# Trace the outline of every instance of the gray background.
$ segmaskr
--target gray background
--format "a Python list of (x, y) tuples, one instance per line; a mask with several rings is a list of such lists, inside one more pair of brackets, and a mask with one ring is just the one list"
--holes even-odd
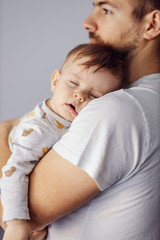
[[(87, 31), (82, 28), (82, 23), (91, 11), (92, 7), (91, 0), (13, 0), (0, 0), (0, 121), (1, 121), (20, 116), (31, 109), (39, 102), (46, 98), (51, 96), (50, 85), (50, 80), (51, 74), (55, 69), (60, 68), (68, 51), (79, 43), (88, 42), (88, 36)], [(0, 239), (2, 239), (1, 230), (0, 231)]]
[(92, 9), (92, 0), (13, 0), (0, 0), (0, 121), (20, 116), (27, 111), (31, 110), (36, 104), (46, 98), (51, 96), (50, 85), (50, 78), (53, 71), (61, 66), (68, 51), (79, 43), (89, 42), (87, 31), (82, 28), (82, 23), (91, 11)]

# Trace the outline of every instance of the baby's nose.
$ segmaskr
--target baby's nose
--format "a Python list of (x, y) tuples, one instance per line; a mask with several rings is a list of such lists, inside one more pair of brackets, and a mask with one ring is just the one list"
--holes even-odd
[(78, 101), (82, 103), (83, 102), (85, 101), (84, 95), (80, 93), (74, 93), (73, 96), (74, 98), (78, 100)]

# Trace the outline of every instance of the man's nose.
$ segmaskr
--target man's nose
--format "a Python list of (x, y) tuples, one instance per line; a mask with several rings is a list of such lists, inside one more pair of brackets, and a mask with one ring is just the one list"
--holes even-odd
[(92, 13), (88, 16), (88, 18), (82, 23), (84, 24), (82, 24), (85, 29), (90, 32), (95, 32), (97, 29), (97, 25), (95, 21), (94, 20)]
[(84, 94), (80, 93), (81, 92), (77, 92), (73, 94), (73, 98), (77, 100), (81, 103), (85, 101), (85, 99)]

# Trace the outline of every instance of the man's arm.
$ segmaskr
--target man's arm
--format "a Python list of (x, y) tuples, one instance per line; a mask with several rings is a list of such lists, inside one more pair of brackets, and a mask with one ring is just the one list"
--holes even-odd
[(44, 227), (49, 224), (56, 220), (80, 207), (86, 203), (99, 193), (100, 191), (97, 185), (93, 179), (86, 173), (81, 169), (75, 166), (63, 158), (59, 155), (52, 149), (48, 152), (38, 164), (32, 173), (30, 179), (29, 203), (30, 207), (31, 223), (34, 229)]

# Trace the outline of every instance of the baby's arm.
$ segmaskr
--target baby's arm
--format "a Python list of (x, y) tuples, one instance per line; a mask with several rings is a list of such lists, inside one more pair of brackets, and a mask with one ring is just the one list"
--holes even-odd
[[(18, 123), (18, 117), (17, 119), (13, 119), (5, 121), (0, 123), (0, 155), (0, 179), (2, 176), (2, 167), (6, 164), (8, 159), (11, 154), (9, 147), (7, 143), (8, 141), (8, 137), (9, 133), (14, 126)], [(0, 223), (4, 230), (6, 227), (7, 226), (3, 223), (2, 222), (2, 209), (1, 200), (0, 203)]]
[(14, 239), (19, 240), (28, 240), (30, 236), (31, 238), (32, 231), (29, 225), (26, 220), (12, 220), (7, 222), (7, 226), (3, 237), (3, 240), (10, 240)]
[(18, 123), (18, 117), (17, 119), (13, 119), (5, 121), (6, 122), (1, 122), (0, 125), (0, 178), (2, 177), (2, 173), (1, 171), (3, 166), (6, 164), (7, 160), (9, 157), (11, 153), (8, 147), (7, 141), (8, 143), (8, 137), (9, 133), (13, 127), (14, 126)]
[(19, 240), (26, 240), (30, 239), (39, 240), (44, 240), (47, 234), (47, 229), (45, 228), (41, 230), (33, 232), (30, 226), (27, 221), (23, 220), (11, 220), (13, 221), (8, 221), (8, 225), (5, 232), (3, 239), (4, 240), (10, 240), (14, 239)]
[[(36, 163), (49, 149), (53, 144), (55, 140), (53, 136), (49, 131), (49, 130), (46, 126), (42, 126), (34, 120), (30, 126), (30, 122), (25, 122), (19, 125), (14, 135), (16, 136), (16, 139), (9, 138), (12, 143), (13, 152), (7, 164), (3, 168), (3, 177), (1, 181), (1, 188), (3, 211), (3, 221), (7, 223), (7, 228), (5, 234), (4, 239), (12, 239), (13, 233), (15, 238), (15, 231), (20, 232), (17, 239), (21, 239), (20, 235), (26, 234), (30, 234), (28, 222), (24, 220), (29, 219), (28, 204), (28, 176), (34, 167)], [(19, 220), (13, 220), (15, 219), (21, 219)]]

